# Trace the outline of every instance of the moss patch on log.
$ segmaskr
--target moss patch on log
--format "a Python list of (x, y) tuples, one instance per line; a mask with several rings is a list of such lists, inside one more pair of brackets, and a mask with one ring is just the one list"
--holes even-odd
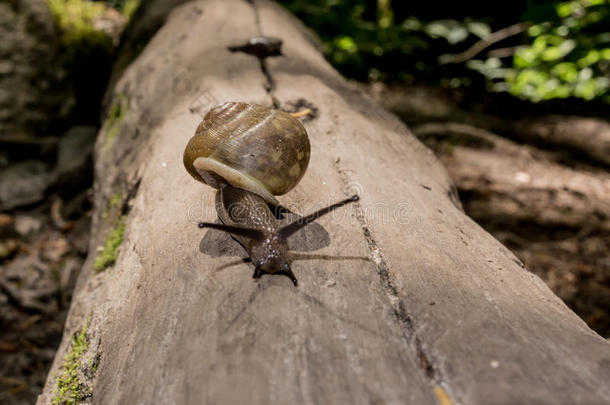
[(110, 200), (109, 202), (110, 206), (118, 206), (122, 201), (122, 195), (120, 192), (116, 192)]
[(126, 110), (126, 98), (124, 94), (120, 94), (111, 106), (108, 112), (108, 115), (103, 125), (106, 135), (104, 141), (104, 149), (108, 148), (114, 141), (119, 133), (122, 122), (125, 116)]
[[(107, 222), (112, 222), (117, 220), (121, 215), (121, 209), (123, 202), (123, 196), (121, 192), (116, 192), (109, 200), (106, 208), (102, 214), (102, 218)], [(109, 219), (113, 219), (113, 221), (109, 221)]]
[(70, 348), (60, 369), (62, 374), (57, 378), (57, 385), (53, 395), (52, 405), (70, 405), (75, 404), (91, 395), (91, 389), (79, 375), (79, 372), (82, 366), (83, 357), (89, 347), (89, 340), (87, 336), (87, 331), (90, 320), (89, 318), (82, 329), (73, 335)]
[(118, 256), (118, 250), (123, 240), (123, 236), (125, 228), (125, 221), (123, 217), (120, 217), (117, 224), (110, 232), (107, 237), (102, 250), (95, 258), (93, 266), (95, 272), (99, 273), (115, 263)]

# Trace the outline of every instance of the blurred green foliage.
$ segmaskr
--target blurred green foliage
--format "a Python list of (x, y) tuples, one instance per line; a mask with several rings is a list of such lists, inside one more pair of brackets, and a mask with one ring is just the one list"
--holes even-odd
[(53, 15), (59, 29), (62, 42), (68, 55), (67, 59), (71, 60), (77, 57), (83, 56), (83, 52), (88, 52), (93, 48), (95, 49), (99, 47), (109, 53), (112, 48), (112, 42), (110, 37), (100, 29), (94, 26), (95, 19), (99, 18), (106, 12), (106, 7), (103, 3), (84, 0), (47, 0), (47, 3)]
[(599, 97), (610, 103), (610, 7), (606, 0), (563, 1), (555, 6), (556, 18), (538, 23), (528, 29), (528, 45), (518, 49), (514, 55), (512, 68), (508, 70), (505, 78), (509, 91), (513, 94), (526, 97), (535, 101), (555, 98), (576, 97), (590, 100)]
[(121, 12), (127, 21), (139, 4), (139, 0), (110, 0), (103, 2), (87, 0), (46, 0), (49, 8), (59, 29), (63, 45), (69, 50), (76, 52), (87, 52), (89, 48), (102, 47), (109, 53), (114, 46), (110, 35), (104, 31), (103, 27), (96, 25), (96, 21), (101, 20), (107, 12), (109, 8), (113, 8)]
[(486, 35), (490, 32), (487, 24), (467, 20), (463, 22), (448, 19), (425, 22), (412, 15), (397, 22), (393, 8), (389, 0), (368, 1), (362, 0), (348, 0), (344, 1), (332, 0), (294, 0), (280, 2), (299, 17), (320, 36), (323, 42), (325, 54), (333, 65), (345, 75), (358, 80), (404, 81), (408, 83), (414, 81), (416, 76), (438, 77), (438, 55), (449, 52), (452, 46), (461, 42), (472, 35), (477, 36)]
[[(400, 14), (394, 12), (401, 6), (398, 2), (393, 6), (390, 0), (286, 0), (280, 1), (318, 34), (322, 40), (325, 54), (332, 64), (346, 76), (363, 81), (375, 81), (438, 84), (449, 87), (482, 86), (491, 91), (502, 91), (534, 101), (556, 98), (576, 97), (589, 100), (598, 98), (610, 103), (609, 77), (610, 69), (610, 6), (607, 0), (529, 1), (521, 6), (521, 20), (532, 23), (529, 29), (518, 35), (508, 36), (466, 61), (453, 63), (456, 55), (466, 50), (478, 41), (489, 39), (493, 32), (506, 27), (507, 19), (503, 12), (492, 13), (487, 17), (479, 15), (462, 15), (452, 19), (446, 19), (439, 4), (438, 19), (430, 11), (423, 16)], [(517, 15), (512, 23), (520, 22)]]

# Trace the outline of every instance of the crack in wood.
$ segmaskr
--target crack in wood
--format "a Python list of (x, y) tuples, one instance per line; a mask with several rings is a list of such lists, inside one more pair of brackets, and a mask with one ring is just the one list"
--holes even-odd
[[(425, 345), (416, 334), (413, 318), (409, 315), (394, 283), (389, 267), (382, 251), (381, 250), (368, 225), (360, 201), (353, 204), (356, 213), (355, 217), (359, 224), (368, 247), (372, 261), (380, 278), (381, 284), (384, 290), (389, 296), (393, 311), (395, 317), (404, 332), (403, 336), (409, 346), (413, 348), (420, 367), (426, 376), (434, 386), (442, 385), (447, 388), (447, 383), (443, 378), (440, 372), (435, 366), (435, 361), (433, 357), (425, 347)], [(345, 188), (354, 182), (348, 175), (348, 171), (340, 168), (337, 161), (335, 167)]]
[[(356, 218), (361, 228), (383, 288), (390, 297), (390, 302), (393, 307), (394, 315), (404, 331), (404, 337), (408, 345), (414, 348), (419, 364), (425, 375), (435, 387), (442, 383), (447, 385), (434, 365), (434, 360), (424, 347), (420, 339), (415, 333), (414, 323), (411, 317), (407, 312), (404, 303), (400, 298), (396, 287), (394, 283), (388, 266), (383, 254), (371, 232), (364, 216), (361, 204), (357, 201), (354, 205), (356, 212)], [(260, 68), (265, 80), (264, 89), (271, 98), (274, 108), (280, 108), (280, 103), (274, 94), (276, 84), (269, 70), (264, 56), (255, 55), (259, 61)], [(259, 13), (254, 0), (245, 0), (252, 6), (255, 16), (255, 20), (259, 34), (263, 36), (262, 26)], [(345, 171), (340, 169), (336, 163), (336, 169), (345, 188), (351, 182)]]
[(139, 190), (141, 183), (141, 177), (139, 177), (130, 184), (126, 187), (128, 191), (126, 196), (121, 207), (121, 215), (128, 215), (132, 207), (131, 205), (132, 201), (136, 196)]
[[(266, 92), (270, 97), (274, 108), (279, 109), (280, 107), (280, 103), (274, 93), (276, 86), (275, 82), (271, 74), (268, 69), (266, 62), (265, 57), (257, 56), (259, 63), (261, 71), (265, 79), (265, 82), (263, 86)], [(258, 32), (261, 37), (264, 37), (260, 15), (258, 8), (254, 0), (246, 0), (246, 2), (250, 4), (253, 10), (255, 18), (255, 22)]]
[(263, 35), (262, 30), (262, 26), (260, 16), (254, 0), (245, 0), (247, 3), (251, 5), (254, 11), (255, 15), (255, 23), (257, 27), (259, 34), (259, 35)]
[(264, 58), (259, 58), (260, 67), (263, 74), (265, 78), (266, 82), (264, 85), (265, 90), (270, 97), (274, 108), (279, 109), (280, 107), (280, 103), (276, 96), (274, 95), (274, 91), (276, 87), (275, 81), (274, 80), (267, 67), (266, 62)]

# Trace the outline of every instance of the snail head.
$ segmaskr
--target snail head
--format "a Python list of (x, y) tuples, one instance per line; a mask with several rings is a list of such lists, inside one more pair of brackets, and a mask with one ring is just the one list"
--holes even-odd
[(282, 273), (287, 275), (293, 282), (296, 287), (297, 281), (292, 272), (288, 258), (288, 246), (287, 239), (292, 235), (304, 227), (318, 218), (332, 211), (345, 205), (359, 200), (358, 194), (351, 197), (321, 209), (307, 216), (300, 218), (272, 233), (266, 233), (262, 230), (228, 225), (202, 222), (198, 223), (200, 228), (211, 228), (226, 232), (235, 235), (244, 237), (250, 240), (248, 248), (252, 262), (255, 266), (253, 277), (258, 278), (264, 273)]

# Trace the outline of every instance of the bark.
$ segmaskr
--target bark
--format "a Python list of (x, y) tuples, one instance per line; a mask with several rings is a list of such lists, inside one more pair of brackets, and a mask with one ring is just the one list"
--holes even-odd
[[(88, 344), (77, 369), (86, 402), (138, 404), (263, 403), (482, 403), (610, 403), (610, 346), (557, 298), (540, 279), (523, 268), (514, 255), (463, 214), (444, 168), (401, 122), (350, 86), (324, 61), (305, 29), (286, 12), (268, 1), (212, 1), (189, 2), (176, 8), (142, 53), (118, 79), (112, 93), (111, 114), (99, 136), (96, 149), (96, 204), (90, 252), (74, 297), (63, 340), (39, 403), (51, 402), (63, 367), (83, 332)], [(355, 188), (362, 192), (360, 202), (303, 230), (290, 244), (304, 254), (292, 265), (300, 285), (296, 289), (287, 277), (269, 276), (253, 281), (252, 266), (239, 260), (245, 255), (236, 242), (216, 232), (199, 230), (196, 221), (214, 221), (214, 191), (194, 181), (183, 168), (181, 154), (205, 111), (215, 103), (231, 100), (281, 106), (305, 102), (316, 108), (317, 118), (306, 122), (313, 151), (308, 172), (296, 189), (281, 198), (282, 203), (301, 215), (341, 198)], [(91, 269), (97, 252), (119, 214), (126, 226), (116, 263), (98, 274)], [(261, 34), (283, 39), (283, 56), (260, 63), (255, 57), (227, 50)]]

